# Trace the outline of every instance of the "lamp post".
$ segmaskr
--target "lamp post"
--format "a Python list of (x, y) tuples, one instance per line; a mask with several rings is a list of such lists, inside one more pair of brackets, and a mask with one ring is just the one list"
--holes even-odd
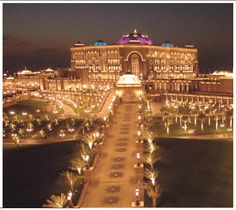
[(140, 197), (139, 196), (140, 192), (138, 188), (135, 189), (136, 200), (135, 205), (138, 206), (140, 205)]
[(137, 165), (139, 168), (140, 164), (140, 153), (137, 153), (136, 155), (137, 161)]
[(71, 208), (73, 207), (72, 198), (72, 192), (70, 192), (72, 191), (68, 192), (67, 197), (67, 201), (68, 199), (69, 203), (68, 207), (72, 207)]
[(141, 137), (140, 139), (141, 133), (140, 131), (137, 132), (138, 138), (139, 143), (141, 139)]
[(105, 115), (103, 119), (105, 124), (106, 126), (107, 119)]
[(141, 123), (141, 116), (139, 114), (138, 118), (139, 126)]
[(86, 163), (86, 169), (89, 169), (89, 161), (88, 163), (89, 159), (89, 155), (84, 155), (83, 158)]
[(140, 112), (141, 111), (142, 105), (140, 103), (139, 108)]

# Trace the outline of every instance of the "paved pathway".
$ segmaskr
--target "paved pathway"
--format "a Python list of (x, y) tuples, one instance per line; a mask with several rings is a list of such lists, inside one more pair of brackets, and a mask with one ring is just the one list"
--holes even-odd
[(135, 143), (137, 131), (137, 121), (138, 103), (124, 103), (119, 106), (113, 122), (108, 132), (108, 136), (106, 139), (102, 150), (103, 152), (95, 169), (94, 174), (94, 182), (89, 187), (83, 203), (82, 202), (82, 207), (131, 207), (131, 203), (135, 200), (135, 192), (136, 184), (135, 179), (134, 166), (136, 159), (136, 147)]

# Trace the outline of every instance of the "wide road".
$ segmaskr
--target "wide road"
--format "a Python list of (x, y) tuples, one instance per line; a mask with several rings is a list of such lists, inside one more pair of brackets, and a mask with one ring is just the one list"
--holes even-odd
[(124, 103), (119, 106), (113, 122), (108, 132), (108, 136), (105, 140), (105, 144), (102, 150), (102, 154), (96, 167), (94, 173), (94, 183), (90, 186), (81, 207), (131, 207), (131, 203), (135, 200), (135, 190), (136, 186), (134, 168), (136, 156), (136, 147), (135, 143), (137, 131), (137, 121), (138, 103)]

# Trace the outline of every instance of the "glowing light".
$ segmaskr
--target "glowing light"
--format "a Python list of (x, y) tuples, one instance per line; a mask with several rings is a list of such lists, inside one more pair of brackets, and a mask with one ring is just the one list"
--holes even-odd
[(89, 155), (82, 155), (83, 160), (87, 162), (88, 162), (89, 158)]
[(139, 130), (137, 133), (137, 134), (140, 138), (141, 133)]
[(14, 115), (16, 113), (13, 111), (8, 112), (11, 114), (9, 115)]

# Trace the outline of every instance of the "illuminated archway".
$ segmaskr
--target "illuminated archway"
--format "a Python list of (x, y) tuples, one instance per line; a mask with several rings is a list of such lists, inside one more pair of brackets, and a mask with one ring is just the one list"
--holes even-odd
[(147, 61), (143, 58), (142, 54), (137, 51), (133, 51), (128, 54), (126, 59), (124, 60), (127, 61), (128, 61), (130, 56), (133, 54), (137, 54), (141, 57), (141, 61)]

